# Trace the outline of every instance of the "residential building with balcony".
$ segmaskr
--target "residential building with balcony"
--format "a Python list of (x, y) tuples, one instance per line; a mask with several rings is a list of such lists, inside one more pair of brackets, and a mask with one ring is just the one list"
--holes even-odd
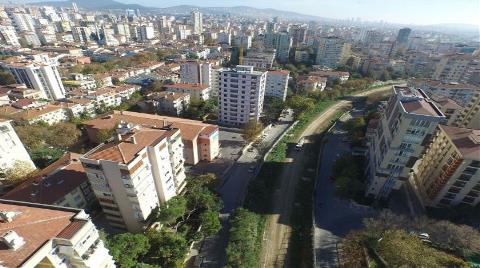
[(89, 139), (93, 142), (98, 142), (98, 134), (100, 130), (109, 130), (115, 127), (117, 123), (121, 121), (128, 122), (139, 125), (156, 126), (162, 127), (169, 125), (173, 128), (178, 128), (181, 132), (180, 134), (184, 145), (183, 152), (186, 164), (194, 165), (201, 161), (213, 161), (219, 154), (219, 130), (218, 126), (204, 123), (200, 121), (186, 119), (182, 118), (125, 111), (114, 111), (105, 116), (90, 120), (85, 122)]
[(267, 73), (253, 70), (254, 66), (242, 66), (238, 65), (235, 69), (225, 69), (220, 72), (219, 81), (219, 123), (232, 126), (242, 126), (252, 120), (258, 121), (262, 112), (264, 99)]
[(53, 267), (60, 268), (75, 267), (98, 268), (109, 268), (116, 267), (113, 260), (100, 237), (97, 229), (89, 217), (83, 210), (32, 203), (0, 199), (0, 243), (2, 250), (0, 250), (1, 267), (18, 267), (22, 268), (35, 267)]
[(367, 130), (367, 139), (369, 148), (367, 172), (367, 182), (366, 195), (380, 199), (387, 198), (392, 190), (400, 188), (408, 179), (410, 170), (417, 159), (418, 159), (428, 143), (438, 124), (446, 122), (446, 117), (440, 110), (427, 96), (421, 89), (416, 89), (407, 87), (393, 86), (393, 94), (385, 105), (380, 110), (381, 118), (372, 126)]
[(170, 126), (158, 127), (153, 126), (149, 127), (135, 125), (125, 122), (120, 122), (116, 129), (116, 133), (113, 138), (91, 150), (80, 159), (82, 163), (93, 190), (111, 226), (131, 232), (141, 232), (147, 223), (147, 219), (154, 209), (182, 192), (186, 184), (186, 177), (184, 168), (183, 145), (180, 134), (180, 130)]
[(443, 207), (462, 205), (476, 206), (480, 201), (480, 130), (476, 130), (449, 126), (439, 125), (434, 137), (423, 156), (416, 163), (411, 174), (410, 179), (422, 201), (424, 206)]
[(56, 100), (65, 98), (65, 91), (58, 69), (58, 63), (55, 59), (51, 59), (46, 55), (41, 54), (32, 56), (32, 60), (24, 58), (19, 58), (15, 57), (7, 59), (0, 64), (12, 73), (18, 83), (23, 83), (29, 88), (35, 89), (41, 91), (44, 99)]

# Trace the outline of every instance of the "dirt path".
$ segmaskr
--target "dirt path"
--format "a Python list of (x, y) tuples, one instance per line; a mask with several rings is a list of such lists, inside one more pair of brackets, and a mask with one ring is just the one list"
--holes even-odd
[[(280, 178), (280, 186), (275, 192), (273, 196), (273, 203), (272, 214), (268, 216), (263, 239), (263, 243), (260, 263), (262, 267), (290, 267), (287, 255), (291, 232), (290, 221), (290, 217), (295, 196), (295, 192), (296, 186), (302, 172), (305, 159), (304, 151), (293, 151), (285, 161), (285, 165)], [(316, 117), (317, 118), (309, 124), (298, 138), (308, 137), (322, 132), (329, 124), (330, 118), (343, 109), (347, 108), (352, 102), (343, 100), (330, 107)], [(365, 96), (383, 91), (389, 90), (392, 86), (385, 86), (362, 93), (353, 96)], [(307, 138), (305, 142), (309, 142)]]

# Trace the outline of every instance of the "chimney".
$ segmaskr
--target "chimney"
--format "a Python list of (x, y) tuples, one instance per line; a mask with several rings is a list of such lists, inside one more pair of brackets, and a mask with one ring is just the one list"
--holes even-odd
[(135, 135), (134, 137), (133, 135), (131, 138), (131, 143), (133, 144), (137, 144), (136, 139)]

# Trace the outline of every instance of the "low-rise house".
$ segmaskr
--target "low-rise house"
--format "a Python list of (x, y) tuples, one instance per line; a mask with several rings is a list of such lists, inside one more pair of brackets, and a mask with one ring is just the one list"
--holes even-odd
[(1, 197), (5, 199), (53, 205), (67, 207), (71, 207), (89, 210), (91, 206), (96, 200), (89, 183), (85, 172), (79, 159), (82, 155), (69, 152), (59, 159), (20, 184)]
[(202, 100), (204, 101), (209, 99), (210, 95), (210, 88), (208, 85), (202, 84), (192, 84), (182, 83), (178, 83), (176, 84), (170, 85), (166, 85), (165, 87), (167, 91), (178, 93), (186, 93), (190, 95), (191, 99), (195, 99)]
[(308, 76), (301, 77), (298, 82), (298, 86), (301, 91), (323, 91), (325, 88), (327, 83), (327, 79), (326, 77), (312, 76), (308, 75)]
[(153, 93), (147, 96), (147, 101), (151, 106), (152, 110), (156, 112), (161, 113), (178, 116), (187, 108), (190, 102), (190, 95), (186, 93), (178, 93), (165, 91), (163, 92), (159, 92)]

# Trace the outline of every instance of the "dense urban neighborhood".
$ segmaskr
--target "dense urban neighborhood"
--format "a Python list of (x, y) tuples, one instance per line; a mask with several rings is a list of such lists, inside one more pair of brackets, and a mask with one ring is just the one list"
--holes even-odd
[(189, 6), (154, 8), (111, 1), (80, 1), (33, 3), (0, 2), (0, 268), (26, 267), (158, 268), (201, 267), (480, 267), (480, 32), (456, 31), (357, 19), (327, 19), (271, 9), (206, 8)]

